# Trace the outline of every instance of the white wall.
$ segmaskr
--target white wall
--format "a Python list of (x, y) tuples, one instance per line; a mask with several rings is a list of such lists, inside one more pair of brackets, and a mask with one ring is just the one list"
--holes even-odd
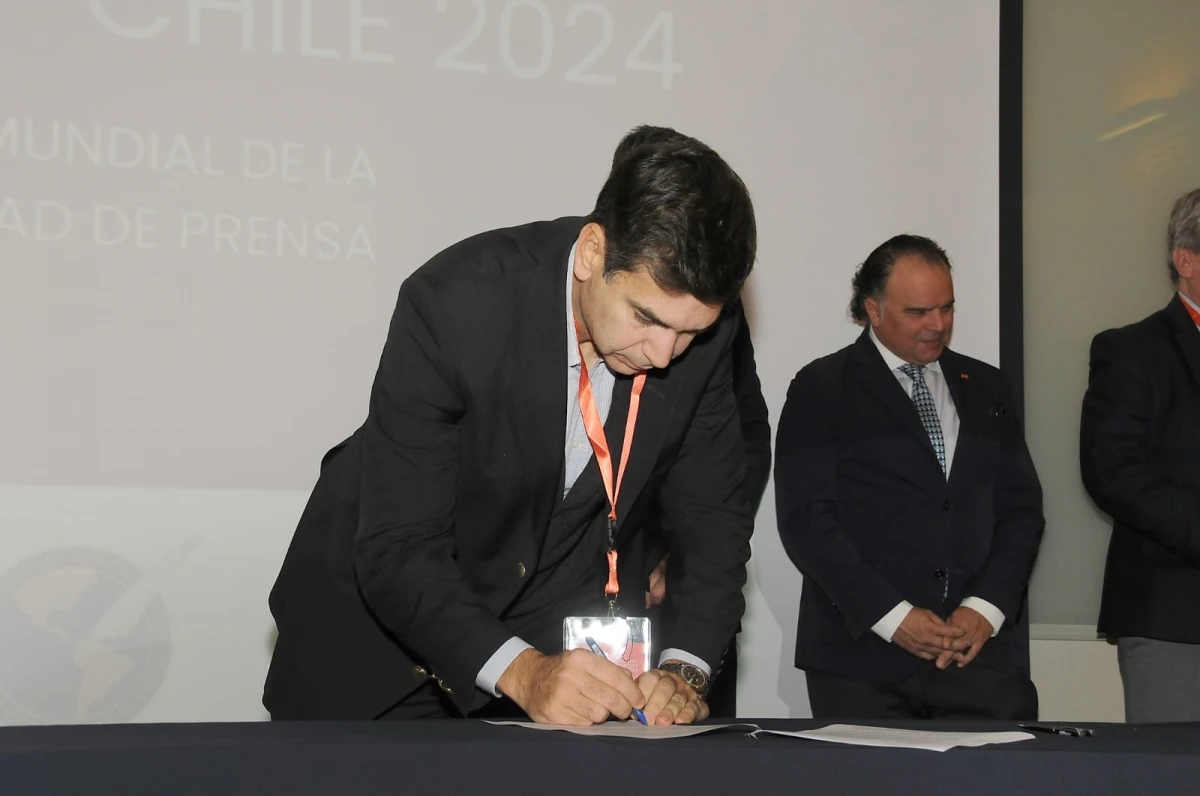
[[(669, 124), (712, 143), (747, 180), (759, 213), (760, 253), (749, 300), (762, 381), (774, 421), (792, 375), (809, 360), (849, 343), (857, 333), (845, 312), (853, 268), (877, 243), (901, 231), (936, 237), (954, 257), (958, 308), (955, 347), (994, 363), (998, 354), (998, 2), (949, 0), (754, 0), (434, 0), (404, 4), (373, 0), (91, 0), (12, 4), (0, 25), (0, 69), (22, 79), (6, 81), (0, 123), (0, 322), (3, 409), (0, 423), (0, 723), (257, 719), (272, 630), (265, 599), (324, 452), (360, 424), (398, 284), (434, 252), (478, 230), (590, 210), (619, 136), (638, 123)], [(770, 496), (758, 518), (744, 638), (743, 710), (758, 715), (805, 715), (804, 688), (790, 664), (800, 579), (781, 552)]]
[[(1102, 640), (1041, 639), (1034, 637), (1030, 643), (1032, 676), (1039, 693), (1040, 719), (1047, 721), (1084, 722), (1124, 722), (1124, 704), (1115, 645)], [(1030, 632), (1036, 634), (1039, 628), (1035, 625)], [(1087, 635), (1088, 628), (1077, 628)]]

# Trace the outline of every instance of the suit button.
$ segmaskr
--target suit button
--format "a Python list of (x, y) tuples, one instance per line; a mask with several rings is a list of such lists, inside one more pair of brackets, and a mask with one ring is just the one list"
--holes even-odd
[(413, 669), (413, 675), (419, 677), (424, 678), (429, 676), (428, 671), (424, 667), (420, 666), (415, 666)]
[(945, 570), (939, 569), (933, 573), (935, 578), (939, 580), (943, 580), (946, 575)]
[(952, 503), (949, 501), (945, 501), (943, 505), (943, 510), (945, 511), (949, 511), (952, 507)]
[(516, 566), (516, 574), (519, 579), (523, 579), (526, 575), (527, 571), (526, 567), (523, 562), (518, 562)]

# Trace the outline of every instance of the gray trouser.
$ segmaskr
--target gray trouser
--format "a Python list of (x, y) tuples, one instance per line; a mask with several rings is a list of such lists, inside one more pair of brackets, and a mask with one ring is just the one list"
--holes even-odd
[(1126, 722), (1135, 723), (1200, 721), (1200, 644), (1178, 643), (1138, 637), (1123, 637), (1118, 639), (1118, 657), (1124, 692)]

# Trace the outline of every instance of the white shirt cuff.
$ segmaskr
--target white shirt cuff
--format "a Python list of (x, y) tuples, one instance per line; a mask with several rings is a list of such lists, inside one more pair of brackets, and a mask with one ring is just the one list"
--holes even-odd
[(907, 600), (903, 600), (881, 618), (871, 629), (875, 633), (885, 641), (891, 643), (894, 634), (913, 607)]
[(514, 636), (507, 641), (489, 658), (476, 677), (476, 684), (478, 688), (494, 696), (503, 696), (497, 689), (497, 682), (517, 656), (533, 646)]
[(989, 602), (980, 598), (972, 596), (963, 600), (959, 607), (965, 607), (974, 610), (983, 616), (993, 627), (992, 637), (996, 636), (1005, 620), (1004, 614), (995, 606)]
[(669, 648), (662, 651), (659, 660), (659, 665), (668, 660), (675, 660), (691, 664), (702, 670), (706, 675), (711, 676), (711, 669), (706, 662), (691, 654), (679, 649)]

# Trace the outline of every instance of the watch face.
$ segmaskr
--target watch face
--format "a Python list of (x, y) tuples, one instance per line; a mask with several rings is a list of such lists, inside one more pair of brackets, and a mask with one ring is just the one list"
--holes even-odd
[(698, 688), (704, 685), (706, 679), (704, 674), (699, 668), (689, 664), (685, 664), (680, 670), (679, 674), (689, 685)]
[(708, 676), (704, 673), (702, 669), (691, 664), (679, 662), (671, 662), (666, 664), (662, 667), (666, 670), (674, 672), (690, 686), (703, 694), (708, 682)]

